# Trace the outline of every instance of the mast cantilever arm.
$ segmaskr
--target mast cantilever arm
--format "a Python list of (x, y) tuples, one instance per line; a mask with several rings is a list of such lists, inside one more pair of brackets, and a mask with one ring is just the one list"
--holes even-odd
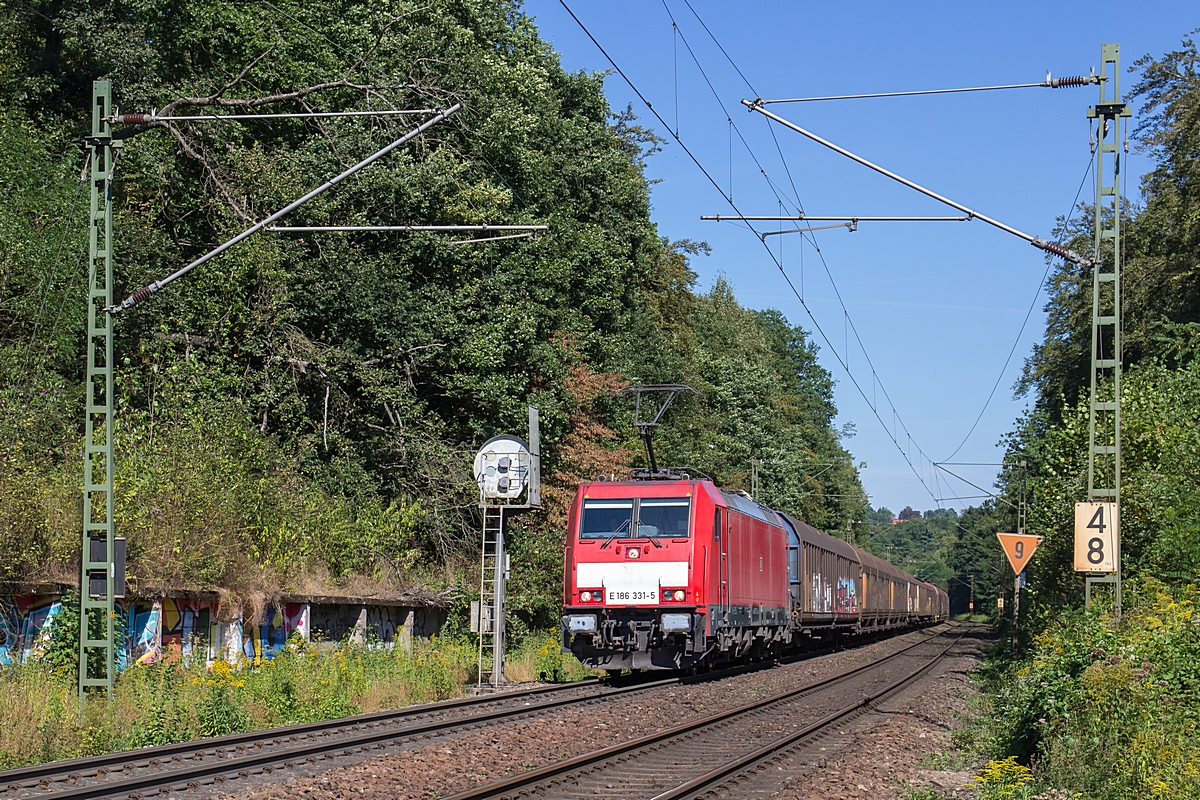
[(105, 309), (108, 313), (113, 314), (129, 309), (165, 286), (270, 225), (392, 151), (413, 138), (461, 109), (461, 102), (439, 113), (393, 142), (349, 168), (312, 191), (163, 279), (149, 284), (135, 292), (119, 304)]
[(869, 161), (765, 109), (759, 100), (752, 101), (744, 99), (740, 101), (751, 111), (757, 112), (776, 122), (873, 170), (934, 199), (1006, 232), (1028, 241), (1035, 247), (1081, 265), (1091, 266), (1093, 262), (1061, 246), (1036, 236), (1031, 235), (986, 216)]

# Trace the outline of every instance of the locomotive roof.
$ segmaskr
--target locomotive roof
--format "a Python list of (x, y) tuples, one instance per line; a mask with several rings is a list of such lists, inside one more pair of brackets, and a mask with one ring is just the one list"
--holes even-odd
[(728, 507), (773, 525), (781, 525), (775, 512), (753, 500), (731, 492), (721, 490), (720, 493)]
[(855, 549), (846, 542), (842, 540), (820, 531), (814, 527), (787, 514), (780, 512), (780, 516), (794, 529), (802, 542), (810, 543), (848, 559), (852, 562), (858, 563), (860, 560)]

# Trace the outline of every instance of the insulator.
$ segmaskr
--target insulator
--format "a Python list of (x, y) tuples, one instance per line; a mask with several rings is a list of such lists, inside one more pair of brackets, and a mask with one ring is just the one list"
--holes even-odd
[(1066, 258), (1068, 251), (1059, 245), (1048, 241), (1041, 244), (1041, 248), (1051, 253), (1060, 257)]
[(1070, 250), (1055, 243), (1043, 239), (1039, 237), (1036, 237), (1030, 242), (1036, 247), (1052, 254), (1060, 257), (1067, 261), (1080, 264), (1085, 266), (1089, 266), (1093, 263)]
[(152, 121), (152, 115), (144, 113), (132, 113), (130, 114), (122, 114), (117, 117), (117, 121), (126, 124), (143, 124)]
[(1066, 77), (1054, 78), (1050, 80), (1050, 84), (1051, 88), (1070, 88), (1099, 83), (1098, 79), (1094, 76), (1068, 76)]
[(129, 299), (130, 305), (138, 303), (148, 298), (154, 291), (148, 286), (140, 289), (133, 293)]

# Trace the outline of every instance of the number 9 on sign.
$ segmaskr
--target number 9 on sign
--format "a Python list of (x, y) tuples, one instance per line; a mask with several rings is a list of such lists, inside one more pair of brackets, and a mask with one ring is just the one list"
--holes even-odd
[(1075, 504), (1075, 527), (1074, 567), (1076, 572), (1099, 573), (1112, 573), (1117, 571), (1118, 528), (1119, 524), (1117, 504), (1109, 502), (1084, 502)]

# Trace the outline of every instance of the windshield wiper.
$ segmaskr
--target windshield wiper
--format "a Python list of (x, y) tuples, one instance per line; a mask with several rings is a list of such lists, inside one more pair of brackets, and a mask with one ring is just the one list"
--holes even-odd
[(631, 520), (626, 520), (604, 541), (600, 548), (601, 549), (607, 548), (619, 535), (626, 527), (630, 525)]

